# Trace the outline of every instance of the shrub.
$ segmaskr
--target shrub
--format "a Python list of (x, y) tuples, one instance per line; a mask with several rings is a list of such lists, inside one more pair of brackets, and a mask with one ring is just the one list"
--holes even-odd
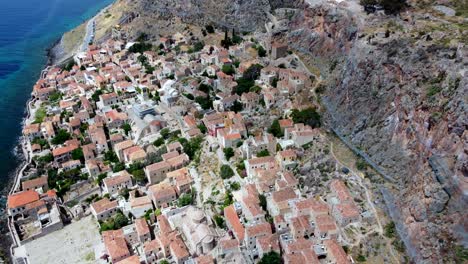
[(168, 128), (164, 128), (160, 130), (160, 134), (164, 139), (168, 139), (170, 134), (170, 130)]
[(150, 50), (152, 49), (152, 45), (151, 43), (139, 42), (140, 43), (136, 43), (129, 48), (129, 52), (136, 53), (144, 53), (142, 52)]
[(179, 197), (178, 202), (178, 206), (181, 207), (192, 204), (193, 202), (193, 198), (191, 193), (186, 193)]
[(215, 30), (213, 26), (211, 25), (207, 25), (205, 28), (207, 33), (210, 33), (211, 34), (215, 32)]
[(219, 215), (215, 215), (214, 218), (214, 220), (216, 224), (219, 228), (225, 228), (225, 221), (223, 217)]
[(230, 110), (235, 112), (237, 113), (242, 111), (243, 110), (243, 106), (242, 103), (237, 100), (236, 100), (230, 108)]
[(264, 46), (258, 45), (256, 47), (257, 52), (259, 57), (265, 57), (266, 55), (266, 50), (262, 47)]
[(437, 94), (442, 90), (439, 86), (434, 85), (430, 87), (429, 88), (427, 92), (427, 96), (431, 97)]
[(356, 162), (356, 168), (359, 170), (365, 170), (367, 168), (367, 164), (364, 160), (360, 158), (360, 160), (359, 158)]
[(104, 153), (104, 160), (107, 161), (115, 163), (119, 161), (117, 156), (115, 152), (111, 150), (110, 150)]
[(385, 233), (385, 236), (389, 238), (392, 238), (396, 236), (396, 230), (395, 223), (393, 222), (391, 222), (384, 226)]
[(234, 150), (230, 147), (228, 148), (224, 148), (224, 150), (223, 150), (226, 160), (228, 160), (228, 162), (230, 158), (234, 156)]
[(201, 51), (204, 47), (204, 43), (200, 41), (198, 42), (196, 42), (193, 46), (193, 51), (196, 52)]
[(235, 191), (241, 190), (240, 189), (240, 183), (236, 182), (232, 182), (231, 184), (230, 182), (230, 188)]
[(359, 262), (365, 262), (366, 261), (366, 257), (360, 254), (359, 254), (357, 258), (355, 259)]
[(235, 175), (233, 171), (229, 165), (224, 164), (224, 165), (221, 166), (220, 171), (220, 175), (222, 179), (228, 179)]
[(259, 151), (256, 156), (259, 157), (266, 157), (270, 155), (269, 151), (266, 149), (265, 150)]
[(153, 144), (154, 146), (158, 147), (164, 144), (165, 142), (164, 138), (162, 137), (160, 137), (154, 141)]

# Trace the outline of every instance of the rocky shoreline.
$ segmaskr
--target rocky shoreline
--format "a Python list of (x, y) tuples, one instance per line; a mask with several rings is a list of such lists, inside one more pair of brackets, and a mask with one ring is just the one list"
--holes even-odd
[[(16, 169), (12, 174), (13, 177), (8, 177), (8, 181), (4, 189), (0, 190), (1, 198), (6, 201), (6, 197), (14, 192), (19, 188), (22, 176), (25, 169), (33, 163), (27, 147), (27, 140), (21, 135), (19, 136), (17, 145), (14, 149), (17, 153), (20, 163)], [(4, 210), (0, 218), (0, 230), (4, 237), (0, 243), (0, 263), (2, 263), (2, 256), (7, 263), (11, 261), (12, 252), (13, 248), (17, 246), (17, 241), (14, 241), (15, 237), (11, 235), (12, 224), (9, 220), (6, 213), (6, 206), (0, 209)], [(63, 43), (64, 33), (61, 37), (54, 41), (46, 51), (47, 60), (44, 69), (40, 71), (42, 76), (50, 66), (63, 64), (74, 56), (66, 51)], [(31, 107), (35, 100), (31, 95), (26, 104), (25, 115), (22, 122), (22, 130), (31, 116)], [(109, 7), (108, 5), (93, 17), (95, 17), (103, 10)]]

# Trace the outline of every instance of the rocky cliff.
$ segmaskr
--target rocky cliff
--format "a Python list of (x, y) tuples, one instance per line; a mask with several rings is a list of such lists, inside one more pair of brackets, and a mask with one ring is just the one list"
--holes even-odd
[(390, 213), (399, 225), (400, 233), (410, 255), (416, 262), (443, 263), (454, 259), (453, 252), (455, 241), (468, 242), (466, 237), (468, 194), (467, 126), (468, 122), (468, 85), (466, 36), (468, 32), (463, 18), (448, 17), (425, 10), (411, 10), (398, 17), (370, 15), (350, 11), (353, 6), (341, 7), (320, 5), (314, 8), (298, 10), (289, 18), (289, 23), (276, 31), (279, 37), (289, 41), (291, 47), (302, 54), (320, 70), (324, 82), (321, 99), (328, 126), (386, 177), (387, 184), (383, 185), (388, 202), (392, 202)]
[(338, 5), (315, 0), (302, 1), (254, 0), (217, 1), (203, 0), (174, 1), (170, 0), (139, 0), (130, 3), (139, 17), (135, 21), (152, 29), (152, 20), (166, 22), (168, 27), (176, 19), (186, 23), (201, 25), (212, 24), (222, 27), (235, 28), (240, 31), (264, 30), (264, 23), (272, 20), (269, 33), (275, 38), (287, 41), (292, 49), (319, 75), (322, 83), (318, 91), (327, 126), (333, 130), (352, 148), (370, 163), (385, 179), (381, 187), (389, 209), (410, 256), (418, 263), (446, 263), (454, 260), (454, 248), (461, 243), (467, 246), (468, 164), (467, 154), (468, 150), (468, 110), (467, 35), (466, 18), (436, 11), (432, 2), (426, 5), (410, 2), (410, 7), (399, 16), (389, 16), (382, 14), (365, 14), (356, 1), (345, 1)]

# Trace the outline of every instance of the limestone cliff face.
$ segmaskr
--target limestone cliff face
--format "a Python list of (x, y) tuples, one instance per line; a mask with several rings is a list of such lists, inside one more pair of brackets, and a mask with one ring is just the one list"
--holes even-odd
[(266, 18), (266, 13), (270, 12), (270, 5), (268, 0), (261, 0), (247, 1), (243, 0), (225, 1), (197, 0), (176, 1), (170, 0), (159, 0), (155, 1), (145, 0), (138, 1), (142, 14), (155, 14), (163, 18), (176, 17), (187, 23), (204, 24), (209, 24), (209, 23), (223, 27), (231, 28), (235, 28), (241, 31), (251, 31), (263, 26)]
[[(342, 8), (320, 6), (315, 8), (296, 12), (280, 35), (289, 41), (291, 47), (309, 57), (311, 63), (321, 70), (326, 89), (321, 99), (328, 125), (366, 159), (392, 183), (393, 191), (387, 192), (395, 203), (395, 212), (391, 212), (398, 223), (409, 254), (418, 262), (441, 263), (449, 258), (448, 253), (455, 239), (466, 240), (466, 210), (468, 203), (468, 170), (467, 149), (468, 102), (467, 47), (458, 38), (464, 34), (455, 23), (451, 29), (456, 35), (451, 36), (417, 24), (422, 17), (417, 14), (397, 19), (378, 18), (373, 21), (369, 18), (363, 19)], [(453, 40), (447, 44), (447, 38)]]

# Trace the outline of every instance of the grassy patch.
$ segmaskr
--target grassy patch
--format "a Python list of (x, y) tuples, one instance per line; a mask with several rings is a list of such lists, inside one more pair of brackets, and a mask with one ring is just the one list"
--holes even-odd
[(86, 254), (84, 258), (85, 261), (94, 261), (95, 259), (94, 252), (90, 252)]
[(437, 94), (442, 90), (440, 86), (433, 85), (429, 87), (427, 91), (427, 96), (431, 97)]
[(34, 123), (42, 123), (44, 119), (47, 115), (46, 110), (44, 107), (40, 107), (35, 113), (35, 119)]

